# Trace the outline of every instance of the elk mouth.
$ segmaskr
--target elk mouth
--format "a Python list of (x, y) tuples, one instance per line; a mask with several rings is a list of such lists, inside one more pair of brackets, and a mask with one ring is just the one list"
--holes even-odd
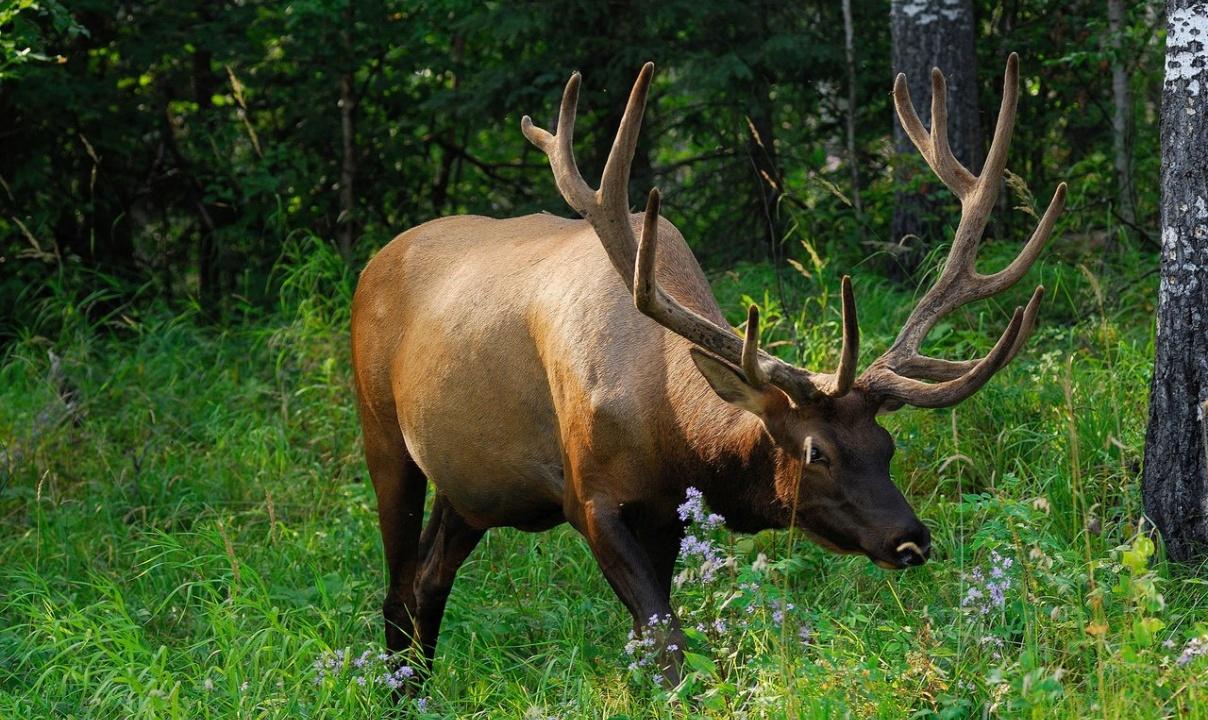
[(911, 567), (920, 566), (926, 562), (930, 549), (930, 543), (924, 548), (920, 548), (915, 542), (903, 542), (897, 546), (891, 557), (877, 557), (869, 554), (870, 560), (879, 567), (889, 570), (901, 570)]
[(812, 531), (802, 528), (805, 534), (816, 544), (828, 551), (839, 555), (864, 554), (878, 567), (888, 570), (903, 570), (907, 568), (923, 565), (930, 555), (931, 543), (925, 540), (923, 547), (912, 541), (903, 542), (896, 546), (891, 554), (880, 551), (870, 551), (863, 548), (846, 546), (816, 531)]

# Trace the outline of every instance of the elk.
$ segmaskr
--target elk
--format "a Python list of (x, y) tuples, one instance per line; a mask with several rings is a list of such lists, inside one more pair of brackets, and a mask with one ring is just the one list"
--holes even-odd
[[(360, 276), (352, 308), (352, 356), (367, 465), (375, 489), (388, 574), (383, 611), (388, 649), (399, 654), (418, 645), (426, 668), (431, 666), (442, 616), (456, 573), (489, 528), (504, 526), (539, 532), (567, 521), (584, 536), (605, 577), (632, 615), (639, 633), (651, 616), (674, 616), (669, 596), (682, 527), (675, 509), (693, 485), (733, 531), (794, 527), (831, 552), (863, 554), (885, 569), (922, 565), (929, 556), (931, 535), (889, 477), (894, 441), (875, 417), (903, 406), (950, 407), (975, 393), (1018, 352), (1033, 328), (1043, 288), (1015, 313), (993, 348), (980, 359), (953, 361), (920, 355), (920, 346), (936, 322), (960, 306), (999, 293), (1022, 277), (1040, 254), (1064, 205), (1065, 184), (1059, 186), (1037, 228), (1017, 258), (1001, 271), (983, 276), (973, 267), (978, 244), (999, 192), (1015, 116), (1019, 61), (1014, 53), (1007, 62), (1001, 108), (984, 170), (975, 176), (952, 155), (946, 138), (946, 79), (933, 71), (931, 130), (920, 122), (901, 74), (894, 85), (895, 106), (905, 130), (935, 174), (961, 201), (961, 215), (946, 263), (887, 351), (857, 376), (859, 334), (851, 280), (842, 278), (842, 341), (837, 369), (827, 374), (794, 366), (759, 348), (759, 311), (750, 307), (743, 338), (728, 325), (697, 262), (679, 232), (659, 214), (660, 194), (651, 190), (644, 213), (630, 214), (626, 188), (654, 65), (643, 66), (630, 95), (598, 189), (592, 189), (577, 170), (572, 148), (580, 75), (572, 74), (563, 94), (555, 135), (522, 119), (522, 133), (547, 155), (561, 196), (583, 219), (538, 214), (508, 219), (464, 216), (436, 219), (400, 234), (374, 257)], [(675, 681), (684, 643), (675, 619), (659, 636), (665, 678)], [(428, 482), (436, 491), (428, 523), (421, 528)]]

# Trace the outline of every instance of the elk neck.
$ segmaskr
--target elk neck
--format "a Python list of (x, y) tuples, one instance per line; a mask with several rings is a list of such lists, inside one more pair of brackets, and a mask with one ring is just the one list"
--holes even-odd
[(776, 447), (759, 419), (719, 398), (700, 375), (685, 350), (672, 368), (671, 402), (682, 447), (672, 454), (678, 460), (670, 475), (685, 488), (692, 486), (701, 489), (710, 508), (723, 516), (731, 529), (745, 533), (787, 526), (788, 513), (775, 494)]

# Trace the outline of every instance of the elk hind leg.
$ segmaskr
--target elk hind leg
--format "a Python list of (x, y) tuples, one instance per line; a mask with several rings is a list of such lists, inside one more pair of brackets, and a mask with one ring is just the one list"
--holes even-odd
[(432, 512), (420, 542), (421, 565), (415, 579), (414, 593), (416, 598), (416, 633), (424, 655), (426, 671), (432, 667), (438, 635), (447, 601), (458, 570), (484, 535), (486, 531), (472, 527), (456, 512), (443, 495), (438, 494), (435, 499)]
[(370, 419), (363, 422), (367, 465), (377, 498), (379, 523), (387, 566), (388, 582), (383, 607), (383, 614), (387, 649), (394, 654), (405, 653), (413, 647), (416, 600), (413, 588), (419, 554), (419, 544), (428, 479), (407, 452), (401, 432), (395, 427), (383, 430), (379, 424)]

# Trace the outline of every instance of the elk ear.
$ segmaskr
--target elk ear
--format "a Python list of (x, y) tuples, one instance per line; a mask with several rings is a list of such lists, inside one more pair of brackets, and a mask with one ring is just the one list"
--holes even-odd
[(729, 363), (694, 347), (690, 349), (690, 355), (697, 368), (718, 396), (730, 404), (752, 413), (761, 418), (765, 418), (774, 400), (774, 394), (767, 389), (756, 387), (749, 383), (741, 370)]

